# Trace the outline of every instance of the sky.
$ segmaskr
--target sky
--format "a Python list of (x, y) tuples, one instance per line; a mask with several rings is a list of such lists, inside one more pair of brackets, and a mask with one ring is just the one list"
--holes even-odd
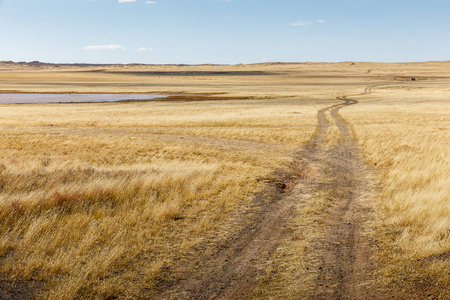
[(158, 64), (201, 64), (205, 63), (226, 64), (273, 62), (327, 62), (350, 61), (397, 62), (441, 60), (450, 60), (450, 0), (234, 0), (4, 0), (0, 0), (0, 61), (37, 61), (57, 63), (135, 63)]

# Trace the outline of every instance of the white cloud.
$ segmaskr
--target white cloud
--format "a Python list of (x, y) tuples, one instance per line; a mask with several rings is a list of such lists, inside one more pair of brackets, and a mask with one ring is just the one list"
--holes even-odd
[(111, 44), (109, 45), (103, 45), (87, 46), (83, 49), (88, 50), (125, 50), (125, 48), (119, 45)]
[(325, 21), (321, 19), (317, 20), (318, 23), (325, 23)]
[(266, 53), (263, 58), (263, 61), (269, 61), (273, 55), (272, 53)]
[(290, 26), (305, 26), (313, 23), (309, 21), (298, 21), (290, 24), (292, 25)]
[(118, 0), (118, 3), (135, 2), (138, 0)]
[(145, 1), (146, 4), (155, 4), (158, 2), (154, 1)]
[(136, 51), (151, 51), (154, 49), (150, 48), (143, 47), (136, 49)]

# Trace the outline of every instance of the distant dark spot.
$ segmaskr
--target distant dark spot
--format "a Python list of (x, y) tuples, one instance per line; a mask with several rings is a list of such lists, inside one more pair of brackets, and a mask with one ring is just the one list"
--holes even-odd
[(170, 76), (174, 77), (195, 76), (256, 76), (273, 75), (273, 73), (261, 71), (111, 71), (107, 70), (97, 69), (98, 70), (80, 71), (76, 71), (83, 73), (101, 73), (121, 75), (148, 76)]

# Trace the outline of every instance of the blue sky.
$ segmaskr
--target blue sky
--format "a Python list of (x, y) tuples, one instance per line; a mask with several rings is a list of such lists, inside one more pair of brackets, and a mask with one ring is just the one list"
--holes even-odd
[(251, 63), (271, 61), (292, 62), (313, 61), (317, 62), (356, 61), (381, 61), (388, 62), (450, 60), (450, 0), (306, 0), (153, 0), (0, 0), (0, 60), (53, 62), (58, 63), (182, 63), (189, 64), (212, 63)]

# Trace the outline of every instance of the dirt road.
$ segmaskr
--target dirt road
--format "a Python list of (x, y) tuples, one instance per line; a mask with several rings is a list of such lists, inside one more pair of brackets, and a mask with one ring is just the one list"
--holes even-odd
[[(374, 266), (371, 253), (372, 243), (367, 235), (365, 223), (369, 221), (371, 213), (369, 201), (372, 194), (374, 185), (366, 165), (361, 161), (357, 147), (350, 128), (338, 114), (339, 110), (345, 106), (357, 104), (356, 100), (340, 97), (344, 103), (327, 108), (319, 112), (319, 124), (322, 130), (330, 126), (333, 121), (340, 132), (340, 138), (336, 145), (324, 149), (320, 140), (324, 133), (318, 135), (315, 151), (311, 151), (312, 158), (319, 166), (319, 171), (310, 183), (313, 189), (319, 189), (326, 192), (326, 196), (331, 202), (329, 207), (321, 217), (325, 231), (324, 238), (317, 241), (314, 246), (319, 262), (318, 274), (312, 299), (377, 299), (376, 289), (374, 285)], [(330, 121), (324, 117), (328, 111), (331, 117)], [(371, 93), (371, 86), (365, 90), (365, 94)]]
[[(278, 174), (278, 178), (270, 183), (268, 188), (255, 198), (252, 208), (236, 217), (233, 223), (223, 230), (223, 236), (211, 249), (204, 251), (194, 259), (180, 267), (181, 272), (176, 280), (167, 284), (165, 292), (152, 298), (217, 299), (250, 299), (257, 284), (256, 278), (266, 262), (272, 257), (274, 251), (283, 241), (289, 233), (286, 226), (300, 202), (304, 201), (305, 186), (311, 196), (326, 191), (330, 203), (320, 216), (322, 237), (313, 242), (312, 249), (309, 254), (310, 268), (315, 269), (316, 273), (313, 291), (308, 297), (315, 299), (371, 299), (376, 298), (373, 285), (373, 265), (371, 259), (371, 242), (365, 235), (365, 225), (370, 215), (370, 207), (365, 203), (370, 196), (372, 187), (368, 170), (361, 160), (350, 128), (338, 114), (339, 110), (347, 106), (357, 104), (356, 100), (340, 97), (340, 103), (318, 111), (318, 129), (316, 135), (300, 152), (293, 164), (291, 170)], [(331, 126), (337, 127), (339, 137), (334, 145), (329, 145), (327, 134)], [(310, 165), (314, 165), (315, 171), (309, 173)], [(372, 92), (370, 87), (365, 90), (364, 95)], [(303, 188), (293, 188), (300, 184)]]

